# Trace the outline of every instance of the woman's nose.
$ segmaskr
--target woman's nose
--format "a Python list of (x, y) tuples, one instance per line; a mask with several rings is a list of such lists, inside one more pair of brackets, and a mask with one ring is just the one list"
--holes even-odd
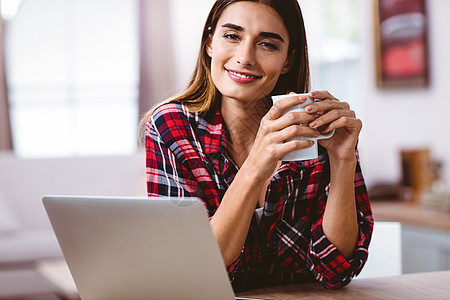
[(240, 44), (235, 55), (236, 61), (238, 64), (247, 66), (254, 65), (255, 61), (255, 50), (252, 44), (249, 42), (243, 41), (245, 42), (240, 43)]

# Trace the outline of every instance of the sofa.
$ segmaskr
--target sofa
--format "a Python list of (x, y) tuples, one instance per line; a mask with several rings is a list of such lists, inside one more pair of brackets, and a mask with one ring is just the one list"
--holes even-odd
[(85, 157), (39, 158), (32, 159), (20, 158), (9, 152), (0, 153), (0, 299), (23, 297), (28, 295), (49, 294), (53, 292), (53, 287), (35, 271), (35, 266), (38, 261), (61, 258), (62, 254), (42, 203), (42, 196), (47, 195), (87, 195), (142, 196), (146, 195), (145, 178), (145, 155), (142, 150), (134, 154), (119, 156)]

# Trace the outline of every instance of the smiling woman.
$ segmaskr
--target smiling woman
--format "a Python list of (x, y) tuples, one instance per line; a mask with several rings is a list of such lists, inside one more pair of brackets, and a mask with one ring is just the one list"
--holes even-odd
[[(296, 0), (269, 0), (253, 1), (219, 0), (214, 3), (204, 27), (198, 61), (188, 88), (180, 95), (163, 101), (143, 118), (145, 136), (148, 196), (188, 196), (202, 199), (210, 217), (210, 223), (218, 243), (233, 286), (237, 290), (269, 285), (317, 280), (328, 288), (342, 287), (360, 272), (367, 258), (373, 223), (367, 192), (359, 165), (356, 147), (362, 124), (346, 102), (342, 102), (326, 91), (309, 91), (309, 74), (306, 38), (301, 10)], [(303, 161), (280, 161), (284, 155), (294, 150), (311, 147), (314, 143), (309, 140), (333, 129), (336, 133), (329, 139), (319, 141), (319, 158)], [(303, 93), (308, 92), (310, 97), (318, 101), (306, 106), (305, 111), (282, 114), (286, 110), (306, 101), (306, 97), (289, 96), (273, 105), (270, 96), (292, 92)], [(288, 141), (297, 135), (306, 139)]]

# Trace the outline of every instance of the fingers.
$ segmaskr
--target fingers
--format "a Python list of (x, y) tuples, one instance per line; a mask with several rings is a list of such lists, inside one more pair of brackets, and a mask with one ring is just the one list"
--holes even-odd
[(273, 144), (265, 148), (265, 153), (269, 155), (271, 157), (275, 158), (279, 160), (285, 155), (293, 151), (312, 147), (313, 146), (315, 142), (311, 140), (296, 140), (298, 139), (294, 140), (287, 141), (281, 144)]
[(310, 123), (310, 127), (316, 129), (320, 129), (321, 132), (326, 133), (334, 129), (347, 126), (354, 127), (354, 126), (358, 127), (360, 120), (357, 119), (354, 111), (350, 109), (350, 105), (346, 102), (341, 102), (327, 91), (312, 91), (309, 96), (319, 100), (309, 105), (304, 109), (309, 113), (318, 116), (315, 120)]
[[(291, 108), (296, 105), (300, 104), (306, 101), (308, 99), (304, 96), (294, 96), (290, 97), (287, 97), (278, 101), (275, 102), (265, 117), (266, 118), (270, 120), (275, 120), (279, 118), (283, 115), (283, 112), (290, 108)], [(296, 94), (292, 92), (288, 94)]]
[(276, 120), (278, 121), (273, 121), (266, 125), (261, 124), (260, 129), (260, 133), (261, 137), (265, 136), (269, 143), (274, 143), (281, 144), (290, 139), (297, 137), (311, 138), (315, 138), (320, 135), (320, 131), (307, 125), (300, 125), (297, 121), (293, 124), (289, 123), (286, 127), (280, 120)]
[(310, 126), (315, 129), (324, 134), (329, 132), (333, 130), (333, 129), (344, 128), (346, 129), (348, 133), (357, 133), (361, 130), (362, 126), (362, 121), (354, 116), (343, 115), (337, 118), (330, 122), (323, 121), (323, 125), (320, 119), (317, 123), (313, 122)]
[[(330, 124), (337, 120), (341, 118), (352, 119), (356, 119), (356, 116), (354, 112), (350, 110), (344, 110), (334, 109), (320, 116), (313, 121), (309, 124), (310, 127), (316, 129), (324, 126), (325, 125)], [(321, 132), (325, 132), (327, 131), (323, 131)], [(333, 128), (329, 129), (332, 130)]]
[(323, 111), (328, 111), (333, 109), (346, 110), (350, 110), (350, 105), (346, 102), (341, 102), (335, 99), (326, 99), (324, 100), (315, 102), (305, 107), (305, 111), (309, 113), (317, 113)]
[(287, 127), (280, 131), (279, 132), (278, 134), (274, 136), (274, 139), (276, 139), (276, 142), (285, 142), (290, 139), (292, 139), (296, 137), (311, 138), (317, 138), (321, 134), (319, 131), (308, 126), (300, 125), (292, 125), (288, 127)]
[[(319, 100), (305, 107), (306, 112), (285, 112), (296, 105), (303, 103), (307, 100), (306, 96), (293, 95), (292, 97), (287, 97), (276, 101), (264, 118), (262, 119), (260, 128), (261, 134), (271, 141), (268, 143), (283, 144), (295, 137), (315, 138), (322, 133), (327, 133), (335, 129), (341, 128), (345, 129), (349, 132), (357, 133), (362, 128), (362, 124), (360, 120), (356, 118), (355, 112), (350, 109), (350, 105), (346, 102), (341, 102), (327, 91), (314, 91), (309, 93), (309, 96), (314, 99)], [(305, 148), (305, 144), (296, 146)], [(310, 126), (303, 126), (298, 124), (307, 124)]]
[(267, 114), (262, 118), (261, 124), (265, 131), (272, 132), (282, 130), (282, 129), (292, 125), (304, 124), (308, 124), (312, 121), (317, 117), (316, 115), (294, 110), (289, 112), (289, 110), (300, 104), (304, 103), (307, 99), (306, 95), (298, 96), (299, 95), (292, 92), (287, 95), (293, 95), (292, 97), (288, 97), (275, 101), (273, 105)]
[(314, 99), (321, 99), (319, 100), (329, 99), (339, 101), (339, 100), (332, 95), (332, 94), (327, 91), (313, 91), (309, 93), (309, 96)]
[(285, 128), (292, 126), (298, 127), (301, 124), (308, 124), (316, 119), (317, 117), (316, 115), (310, 114), (303, 112), (290, 112), (275, 120), (263, 120), (262, 125), (267, 130), (271, 132), (283, 130)]
[(309, 148), (313, 146), (315, 142), (311, 140), (296, 140), (298, 139), (294, 140), (286, 141), (283, 145), (282, 151), (280, 153), (279, 159), (281, 159), (281, 157), (293, 151), (303, 149)]

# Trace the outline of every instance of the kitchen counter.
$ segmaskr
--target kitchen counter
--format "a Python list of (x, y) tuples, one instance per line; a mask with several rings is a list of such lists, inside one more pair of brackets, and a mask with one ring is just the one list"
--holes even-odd
[(371, 201), (372, 210), (375, 221), (394, 221), (404, 223), (410, 225), (420, 226), (432, 229), (436, 229), (446, 231), (450, 231), (450, 214), (444, 211), (434, 210), (422, 207), (421, 205), (413, 205), (415, 204), (397, 200), (387, 201), (374, 200), (376, 201)]

